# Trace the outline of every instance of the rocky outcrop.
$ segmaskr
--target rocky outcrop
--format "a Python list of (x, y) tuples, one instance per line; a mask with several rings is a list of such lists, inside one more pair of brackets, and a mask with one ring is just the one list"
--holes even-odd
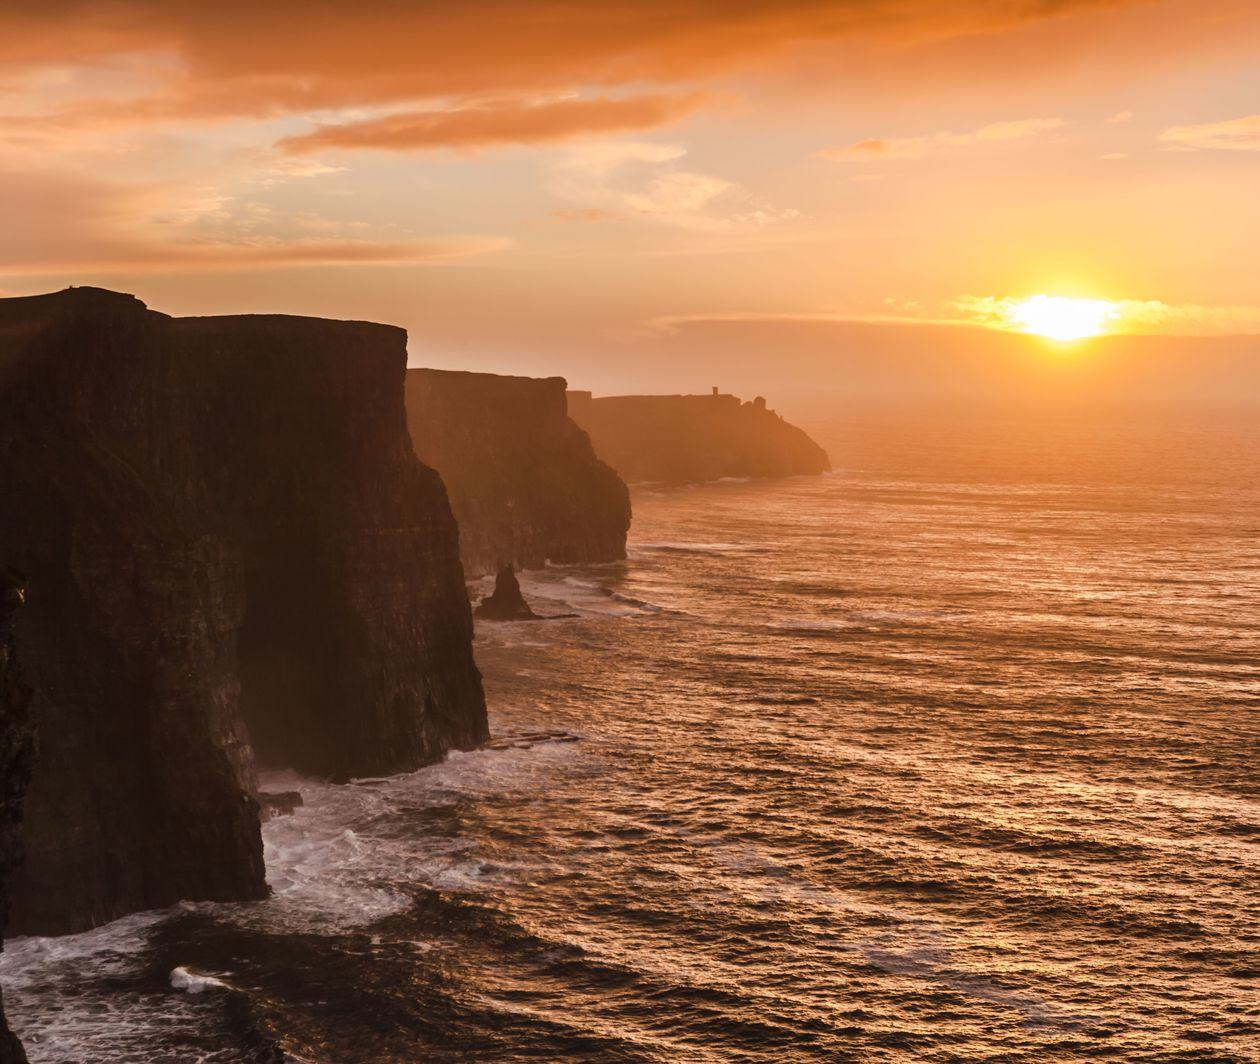
[(716, 393), (708, 395), (617, 396), (593, 398), (590, 392), (569, 392), (570, 416), (588, 432), (597, 453), (629, 483), (650, 482), (681, 483), (715, 480), (725, 477), (767, 477), (821, 473), (830, 469), (829, 457), (807, 434), (768, 408), (762, 398), (743, 403), (734, 396)]
[[(20, 826), (23, 800), (29, 777), (34, 733), (29, 720), (29, 692), (19, 674), (14, 643), (14, 630), (17, 611), (25, 604), (26, 582), (19, 575), (0, 568), (0, 929), (4, 924), (8, 909), (9, 878), (20, 856)], [(25, 1064), (26, 1059), (21, 1046), (6, 1024), (2, 997), (0, 997), (0, 1064)]]
[(504, 621), (540, 619), (529, 606), (523, 595), (513, 567), (509, 564), (497, 574), (494, 590), (479, 603), (475, 611), (476, 617), (492, 620)]
[(407, 418), (416, 454), (442, 475), (460, 528), (461, 557), (469, 577), (488, 574), (510, 564), (520, 568), (537, 568), (549, 561), (556, 563), (606, 562), (624, 558), (631, 509), (626, 485), (595, 453), (585, 433), (568, 416), (563, 378), (540, 379), (477, 373), (415, 369), (407, 373)]
[(404, 414), (405, 333), (382, 325), (270, 316), (176, 319), (149, 311), (135, 298), (94, 289), (74, 289), (53, 295), (0, 301), (0, 556), (24, 572), (30, 587), (16, 640), (41, 748), (27, 796), (23, 862), (13, 884), (12, 928), (45, 934), (80, 929), (128, 912), (188, 899), (250, 899), (265, 894), (253, 759), (335, 777), (404, 770), (485, 739), (484, 701), (471, 653), (471, 617), (457, 555), (456, 529), (439, 478), (411, 454)]

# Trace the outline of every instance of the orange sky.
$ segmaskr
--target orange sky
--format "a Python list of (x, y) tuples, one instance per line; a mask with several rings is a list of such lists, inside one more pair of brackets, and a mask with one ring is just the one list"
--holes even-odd
[[(0, 291), (17, 295), (84, 282), (128, 290), (170, 313), (283, 311), (390, 321), (409, 327), (414, 362), (535, 373), (558, 372), (595, 389), (701, 387), (759, 350), (768, 366), (797, 370), (798, 385), (827, 374), (827, 346), (846, 345), (833, 364), (860, 365), (863, 349), (909, 379), (935, 371), (886, 356), (890, 349), (954, 346), (959, 324), (991, 324), (1001, 300), (1044, 292), (1124, 301), (1129, 329), (1163, 336), (1154, 350), (1207, 351), (1180, 337), (1260, 335), (1260, 195), (1260, 5), (1251, 0), (712, 0), (576, 3), (241, 0), (50, 0), (0, 6)], [(1218, 341), (1233, 380), (1251, 341)]]

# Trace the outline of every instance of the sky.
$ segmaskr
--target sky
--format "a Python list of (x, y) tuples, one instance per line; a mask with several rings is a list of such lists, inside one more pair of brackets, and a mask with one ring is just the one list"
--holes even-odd
[[(596, 392), (734, 389), (792, 396), (866, 389), (873, 394), (981, 387), (1003, 394), (1131, 379), (1154, 391), (1260, 392), (1260, 276), (1255, 245), (1260, 226), (1260, 5), (1251, 0), (611, 0), (600, 2), (239, 0), (0, 0), (0, 294), (20, 295), (86, 283), (135, 293), (156, 309), (178, 314), (278, 312), (386, 321), (408, 328), (412, 363), (565, 377)], [(1012, 334), (1029, 297), (1103, 300), (1106, 337), (1066, 345)]]

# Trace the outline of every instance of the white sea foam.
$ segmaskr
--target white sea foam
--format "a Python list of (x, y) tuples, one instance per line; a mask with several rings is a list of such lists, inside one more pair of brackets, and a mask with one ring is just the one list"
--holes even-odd
[(541, 613), (558, 612), (575, 612), (581, 617), (624, 617), (661, 612), (661, 606), (616, 591), (597, 582), (559, 571), (520, 574), (523, 594)]
[(444, 762), (413, 773), (383, 778), (362, 779), (339, 785), (303, 778), (289, 772), (264, 774), (263, 790), (299, 790), (304, 800), (291, 816), (274, 818), (263, 823), (264, 855), (272, 897), (265, 902), (247, 905), (215, 905), (212, 911), (238, 923), (271, 931), (327, 933), (365, 926), (410, 907), (411, 897), (398, 884), (428, 885), (445, 891), (474, 891), (485, 888), (508, 870), (481, 860), (469, 838), (452, 838), (433, 831), (399, 831), (397, 827), (462, 793), (535, 790), (550, 761), (575, 757), (571, 742), (541, 742), (502, 749), (453, 753)]
[(170, 910), (149, 912), (129, 916), (80, 934), (57, 936), (23, 936), (6, 940), (0, 959), (0, 978), (7, 993), (47, 980), (53, 972), (89, 968), (101, 975), (124, 975), (137, 968), (136, 956), (143, 946), (150, 931), (169, 917)]
[[(81, 934), (55, 937), (21, 937), (7, 941), (0, 957), (0, 978), (11, 1023), (24, 1040), (32, 1064), (111, 1060), (134, 1062), (154, 1060), (155, 1048), (198, 1037), (210, 1015), (201, 1003), (206, 993), (231, 987), (224, 976), (180, 964), (169, 973), (170, 992), (155, 992), (144, 978), (150, 934), (180, 912), (194, 911), (267, 933), (336, 934), (406, 909), (412, 899), (394, 884), (428, 885), (447, 892), (478, 892), (512, 874), (511, 867), (482, 860), (471, 840), (445, 838), (430, 832), (397, 830), (411, 809), (418, 813), (462, 793), (529, 792), (541, 786), (550, 765), (575, 757), (578, 743), (543, 741), (505, 749), (455, 753), (446, 762), (410, 774), (335, 785), (283, 773), (263, 774), (263, 789), (300, 791), (305, 802), (290, 816), (274, 818), (263, 824), (264, 847), (271, 898), (259, 903), (185, 903), (170, 909), (133, 915)], [(431, 943), (413, 942), (418, 953), (432, 948)]]
[(228, 984), (217, 977), (183, 966), (178, 966), (171, 971), (170, 978), (170, 983), (173, 988), (184, 990), (191, 994), (196, 994), (213, 989), (228, 989)]
[(4, 986), (6, 1010), (12, 1027), (20, 1036), (32, 1064), (64, 1064), (68, 1062), (123, 1061), (136, 1062), (153, 1060), (153, 1046), (173, 1043), (184, 1034), (197, 1031), (204, 1018), (186, 997), (123, 987), (142, 974), (149, 934), (170, 918), (174, 909), (133, 915), (81, 934), (53, 937), (21, 937), (7, 941), (0, 962), (0, 983)]

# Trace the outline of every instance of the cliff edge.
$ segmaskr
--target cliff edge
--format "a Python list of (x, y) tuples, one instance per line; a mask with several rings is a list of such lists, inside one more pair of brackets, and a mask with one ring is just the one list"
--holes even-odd
[(13, 882), (11, 930), (60, 934), (182, 899), (249, 899), (266, 894), (253, 776), (254, 761), (337, 777), (407, 770), (486, 737), (485, 712), (453, 519), (440, 480), (411, 454), (404, 413), (405, 333), (382, 325), (273, 316), (172, 319), (125, 295), (82, 287), (46, 296), (0, 300), (0, 558), (23, 573), (29, 588), (14, 637), (41, 750), (26, 797), (23, 861)]
[(414, 369), (407, 372), (406, 398), (409, 428), (416, 455), (442, 475), (459, 525), (461, 556), (469, 577), (495, 572), (507, 565), (535, 569), (547, 563), (607, 562), (624, 558), (631, 509), (626, 485), (611, 468), (598, 458), (585, 432), (568, 416), (565, 380), (557, 377), (542, 379), (467, 372)]
[(771, 477), (801, 474), (819, 474), (830, 469), (829, 457), (807, 434), (768, 408), (761, 397), (745, 403), (733, 395), (718, 394), (716, 388), (712, 395), (666, 395), (594, 397), (588, 392), (569, 392), (569, 408), (571, 416), (589, 435), (597, 453), (629, 483), (651, 482), (682, 483), (716, 480), (725, 477)]
[[(17, 612), (25, 604), (26, 586), (24, 578), (0, 566), (0, 930), (7, 919), (9, 879), (20, 857), (20, 828), (23, 799), (28, 782), (33, 745), (33, 733), (29, 718), (29, 692), (20, 678), (14, 645), (14, 632)], [(0, 1064), (26, 1064), (26, 1057), (20, 1043), (7, 1027), (2, 998), (0, 996)]]

